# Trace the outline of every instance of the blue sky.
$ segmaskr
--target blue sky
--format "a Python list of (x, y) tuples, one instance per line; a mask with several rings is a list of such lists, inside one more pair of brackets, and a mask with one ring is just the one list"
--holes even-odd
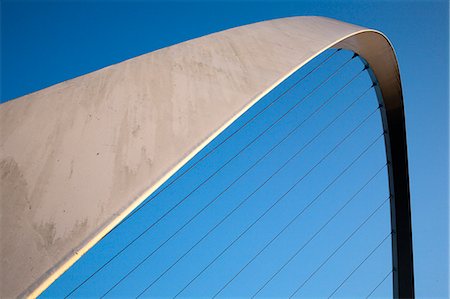
[[(444, 1), (427, 2), (415, 1), (374, 1), (258, 2), (254, 1), (206, 2), (75, 2), (2, 1), (1, 98), (5, 101), (123, 60), (183, 41), (228, 28), (268, 19), (298, 15), (322, 15), (380, 30), (390, 38), (397, 52), (404, 90), (410, 172), (414, 247), (416, 292), (419, 297), (448, 297), (448, 30), (448, 4)], [(113, 235), (50, 288), (46, 295), (64, 294), (65, 289), (70, 289), (70, 280), (92, 270), (104, 259), (119, 249), (152, 217), (157, 217), (186, 192), (188, 187), (202, 181), (198, 170), (183, 180), (177, 187), (167, 191), (160, 204), (136, 217), (119, 233)], [(238, 283), (229, 289), (230, 294), (241, 294), (246, 287), (264, 280), (260, 275), (270, 272), (265, 266), (276, 268), (303, 240), (299, 234), (298, 238), (287, 237), (280, 243), (262, 260)], [(141, 280), (153, 269), (163, 269), (168, 261), (185, 248), (179, 244), (187, 244), (199, 236), (206, 225), (220, 218), (234, 201), (223, 201), (223, 205), (213, 215), (193, 227), (191, 232), (169, 248), (165, 257), (163, 253), (129, 283), (128, 287), (142, 287), (146, 282)], [(259, 248), (268, 237), (264, 234), (256, 232), (243, 241), (256, 246), (239, 245), (241, 261), (218, 263), (217, 268), (186, 290), (186, 295), (209, 291), (218, 287), (223, 280), (217, 273), (233, 273), (232, 266), (242, 262), (253, 253), (246, 248)], [(163, 225), (136, 249), (84, 291), (89, 293), (96, 289), (100, 292), (107, 281), (117, 280), (121, 269), (139, 259), (138, 253), (162, 240), (181, 223), (167, 220), (167, 225)], [(376, 266), (388, 266), (389, 251), (385, 247), (374, 261), (385, 261), (373, 265), (359, 283), (346, 291), (359, 295), (357, 286), (367, 287), (361, 294), (368, 290), (373, 279), (382, 277), (384, 269)], [(270, 141), (295, 125), (296, 117), (306, 116), (308, 109), (304, 108), (281, 126), (245, 156), (248, 160), (270, 147)], [(272, 117), (277, 115), (306, 90), (299, 90), (271, 115), (256, 124), (240, 139), (229, 144), (230, 150), (243, 146)], [(298, 275), (299, 264), (289, 269), (266, 290), (268, 295), (291, 290)], [(244, 169), (242, 163), (235, 163), (222, 178), (196, 196), (198, 204), (225, 186), (232, 174)], [(335, 272), (346, 264), (351, 270), (353, 259), (343, 254), (318, 281), (331, 282), (324, 289), (331, 290), (338, 279)], [(232, 221), (229, 228), (210, 241), (217, 245), (216, 252), (229, 241), (227, 232), (241, 229), (249, 220), (239, 218)], [(292, 182), (297, 171), (312, 165), (298, 162), (274, 187), (267, 189), (267, 200), (285, 184)], [(383, 225), (375, 225), (370, 231), (378, 237), (364, 239), (364, 234), (353, 242), (362, 245), (367, 244), (367, 252), (386, 231)], [(162, 294), (172, 287), (181, 288), (186, 281), (173, 274), (172, 278), (155, 286), (154, 294)], [(268, 173), (281, 163), (274, 157), (258, 174), (248, 179), (250, 186), (260, 181), (260, 176)], [(286, 204), (271, 223), (282, 225), (282, 219), (291, 217), (296, 209)], [(376, 181), (380, 186), (367, 193), (363, 200), (373, 197), (373, 204), (383, 196), (383, 177)], [(207, 173), (226, 159), (224, 155), (217, 155), (201, 168)], [(213, 259), (214, 251), (198, 250), (191, 260)], [(187, 263), (174, 273), (184, 273), (186, 277), (199, 270)], [(324, 242), (339, 241), (339, 230), (327, 233)], [(348, 190), (342, 182), (334, 194), (347, 195), (356, 190)], [(382, 162), (381, 156), (370, 161), (367, 175), (376, 168), (373, 161)], [(321, 219), (316, 212), (307, 222), (312, 229), (315, 222)], [(317, 281), (302, 291), (313, 296)], [(357, 123), (356, 114), (341, 129), (349, 128)], [(366, 145), (372, 135), (363, 134), (366, 138), (359, 138), (361, 148)], [(196, 209), (194, 204), (178, 216), (186, 217)], [(387, 212), (381, 209), (379, 223), (386, 223)], [(321, 256), (320, 246), (315, 246), (315, 251), (303, 255)], [(229, 198), (236, 198), (245, 191), (237, 188)], [(268, 104), (284, 86), (264, 99)], [(349, 158), (357, 153), (348, 148), (343, 157)], [(360, 113), (369, 112), (371, 107), (367, 105), (357, 109)], [(264, 232), (276, 226), (266, 224), (259, 229)], [(339, 136), (337, 132), (326, 138), (330, 143)], [(357, 223), (349, 220), (339, 223), (345, 227)], [(333, 70), (332, 64), (325, 68), (322, 77)], [(116, 295), (126, 294), (126, 287), (117, 289)], [(372, 206), (365, 204), (358, 208), (368, 212)], [(342, 53), (332, 63), (336, 64), (347, 55)], [(295, 194), (308, 197), (308, 188)], [(262, 102), (245, 117), (264, 107)], [(353, 98), (360, 89), (354, 88), (348, 97)], [(320, 119), (331, 117), (331, 112), (324, 112)], [(356, 86), (362, 89), (368, 78), (360, 82)], [(293, 231), (307, 234), (303, 226)], [(256, 215), (258, 211), (253, 208), (246, 213)], [(373, 122), (370, 127), (376, 133), (377, 123)], [(379, 295), (389, 292), (387, 284)], [(320, 187), (318, 179), (309, 185)], [(332, 166), (342, 166), (337, 158)], [(226, 134), (239, 127), (237, 122)], [(355, 63), (347, 72), (358, 69)], [(312, 158), (320, 154), (315, 151), (310, 153)], [(382, 152), (378, 145), (375, 156)], [(294, 81), (285, 82), (285, 88)], [(324, 154), (327, 148), (319, 146)], [(309, 270), (307, 263), (301, 269)]]

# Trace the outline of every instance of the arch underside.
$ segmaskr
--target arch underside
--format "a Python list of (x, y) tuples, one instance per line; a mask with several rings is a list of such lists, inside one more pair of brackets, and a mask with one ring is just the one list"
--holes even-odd
[[(394, 231), (393, 250), (409, 254), (394, 254), (394, 280), (402, 281), (397, 273), (409, 273), (412, 283), (412, 259), (408, 175), (402, 93), (399, 73), (394, 51), (386, 37), (376, 31), (322, 17), (293, 17), (262, 22), (226, 30), (156, 51), (53, 86), (0, 105), (1, 143), (0, 160), (1, 180), (1, 297), (37, 296), (190, 159), (241, 115), (277, 85), (316, 56), (331, 47), (352, 50), (366, 60), (378, 85), (378, 93), (386, 136), (386, 151), (389, 165), (392, 223)], [(414, 294), (401, 292), (407, 287), (397, 284), (396, 298)]]

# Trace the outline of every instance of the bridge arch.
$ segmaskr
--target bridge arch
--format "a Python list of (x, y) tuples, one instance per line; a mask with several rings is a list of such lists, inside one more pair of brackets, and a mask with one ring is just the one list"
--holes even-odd
[[(53, 86), (1, 105), (0, 114), (2, 129), (1, 171), (5, 178), (2, 196), (2, 259), (2, 272), (11, 274), (2, 278), (2, 296), (37, 296), (78, 259), (126, 217), (173, 174), (227, 127), (277, 85), (326, 49), (337, 48), (352, 50), (365, 60), (370, 67), (372, 79), (377, 83), (377, 92), (382, 114), (388, 164), (393, 234), (394, 297), (414, 298), (409, 186), (402, 90), (396, 56), (388, 39), (380, 32), (322, 17), (291, 17), (252, 24), (219, 32), (156, 51)], [(5, 202), (24, 202), (24, 194), (30, 204), (28, 210)], [(36, 160), (29, 159), (34, 150)]]

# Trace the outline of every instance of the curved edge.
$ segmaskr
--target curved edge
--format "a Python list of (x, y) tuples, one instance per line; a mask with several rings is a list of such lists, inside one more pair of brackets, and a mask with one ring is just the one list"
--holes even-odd
[(411, 214), (406, 134), (403, 97), (400, 76), (396, 56), (391, 43), (386, 36), (377, 31), (373, 31), (377, 34), (372, 41), (365, 41), (366, 47), (357, 46), (359, 42), (353, 37), (339, 43), (345, 48), (357, 52), (370, 66), (369, 73), (376, 86), (376, 92), (381, 109), (382, 124), (386, 133), (385, 138), (386, 154), (388, 165), (392, 238), (393, 287), (394, 298), (415, 298), (414, 283)]
[[(29, 298), (35, 298), (48, 288), (52, 283), (75, 263), (82, 256), (104, 237), (128, 215), (143, 202), (166, 181), (229, 126), (266, 95), (277, 86), (310, 61), (328, 49), (333, 48), (341, 48), (354, 51), (367, 61), (373, 72), (374, 76), (379, 84), (379, 92), (378, 99), (385, 108), (382, 113), (383, 126), (387, 133), (385, 138), (386, 146), (386, 152), (389, 163), (389, 187), (391, 194), (391, 223), (394, 228), (393, 239), (393, 251), (394, 281), (399, 280), (398, 273), (400, 269), (398, 255), (399, 249), (397, 238), (401, 237), (405, 246), (410, 248), (410, 257), (402, 259), (402, 263), (409, 264), (412, 285), (408, 289), (413, 288), (410, 296), (402, 295), (402, 285), (396, 288), (394, 283), (394, 298), (414, 298), (412, 251), (408, 169), (407, 164), (405, 121), (403, 107), (403, 100), (397, 61), (392, 45), (385, 35), (376, 30), (368, 29), (361, 29), (336, 40), (323, 48), (293, 68), (249, 102), (246, 106), (208, 138), (200, 144), (187, 156), (176, 165), (172, 169), (150, 188), (135, 200), (129, 207), (124, 210), (88, 242), (77, 250), (74, 255), (65, 261), (52, 273), (33, 290), (31, 286), (24, 295)], [(380, 47), (388, 52), (393, 60), (389, 74), (399, 79), (394, 82), (390, 82), (378, 64), (385, 59), (379, 55), (370, 55)], [(366, 42), (374, 37), (382, 38), (385, 42), (374, 49)], [(401, 223), (398, 222), (398, 210), (403, 210)], [(397, 88), (392, 88), (391, 84), (398, 84)]]

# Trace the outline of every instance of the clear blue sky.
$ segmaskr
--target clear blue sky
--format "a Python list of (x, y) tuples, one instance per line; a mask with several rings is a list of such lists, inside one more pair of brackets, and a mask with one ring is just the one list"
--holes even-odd
[[(419, 297), (448, 297), (448, 110), (448, 13), (449, 9), (446, 1), (431, 2), (409, 1), (375, 1), (255, 2), (215, 2), (77, 2), (2, 1), (1, 18), (2, 31), (1, 46), (1, 98), (5, 101), (123, 60), (183, 41), (228, 28), (268, 19), (298, 15), (322, 15), (380, 30), (390, 38), (397, 52), (404, 90), (410, 172), (414, 247), (416, 292)], [(155, 217), (163, 211), (157, 205), (155, 210), (135, 219), (129, 227), (124, 228), (124, 238), (114, 236), (97, 251), (105, 255), (113, 253), (150, 217)], [(188, 186), (202, 179), (194, 174), (164, 198), (162, 206), (181, 196)], [(104, 281), (115, 280), (123, 265), (118, 264), (94, 284), (85, 290), (104, 289)], [(298, 274), (293, 267), (268, 290), (268, 295), (277, 293)], [(87, 256), (84, 263), (77, 266), (72, 275), (95, 268), (92, 260), (101, 260), (100, 253)], [(175, 281), (178, 290), (184, 283), (175, 276), (160, 284), (161, 294)], [(283, 248), (295, 248), (292, 236), (279, 245), (280, 259), (289, 256), (289, 252), (281, 254)], [(69, 285), (70, 275), (65, 281), (58, 282), (46, 295), (51, 296)], [(205, 284), (215, 290), (222, 280), (211, 272)], [(163, 268), (169, 257), (162, 256), (145, 269)], [(152, 243), (164, 238), (164, 229), (174, 229), (170, 223), (159, 230)], [(243, 276), (242, 285), (257, 284), (259, 278)], [(262, 238), (256, 233), (254, 239), (246, 239), (249, 244), (262, 244)], [(187, 263), (179, 272), (187, 274), (197, 271)], [(216, 161), (204, 166), (209, 171), (224, 158), (218, 156)], [(122, 263), (139, 258), (135, 249)], [(218, 273), (228, 273), (227, 263), (220, 263)], [(263, 273), (263, 264), (255, 264), (253, 274)], [(279, 211), (285, 218), (291, 213), (291, 208), (287, 206)], [(205, 288), (200, 279), (189, 292)], [(167, 254), (175, 254), (173, 250), (185, 249), (175, 243)], [(228, 240), (223, 237), (210, 241), (219, 245)], [(238, 231), (244, 220), (236, 220), (232, 223)], [(280, 263), (274, 260), (277, 255), (273, 254), (268, 257), (274, 266)], [(384, 229), (381, 225), (372, 230), (382, 235)], [(381, 185), (373, 195), (382, 195), (384, 190)], [(144, 285), (141, 279), (134, 279), (139, 289)], [(351, 263), (352, 259), (341, 257), (340, 261)], [(149, 273), (144, 270), (138, 277), (144, 277)], [(281, 136), (282, 128), (272, 136)], [(198, 251), (198, 259), (207, 252)], [(264, 152), (262, 144), (255, 151)], [(287, 175), (279, 184), (290, 180)], [(209, 192), (220, 189), (216, 184)], [(239, 294), (239, 288), (229, 288)], [(196, 237), (194, 232), (185, 238)], [(341, 264), (329, 266), (339, 269)], [(202, 224), (191, 229), (202, 229)], [(261, 173), (271, 172), (267, 167)], [(369, 243), (360, 238), (360, 244)], [(261, 128), (261, 124), (255, 126), (254, 130)], [(199, 200), (207, 197), (198, 195)], [(214, 221), (209, 217), (204, 221)], [(185, 244), (184, 239), (177, 244)], [(322, 281), (333, 281), (329, 278)]]

